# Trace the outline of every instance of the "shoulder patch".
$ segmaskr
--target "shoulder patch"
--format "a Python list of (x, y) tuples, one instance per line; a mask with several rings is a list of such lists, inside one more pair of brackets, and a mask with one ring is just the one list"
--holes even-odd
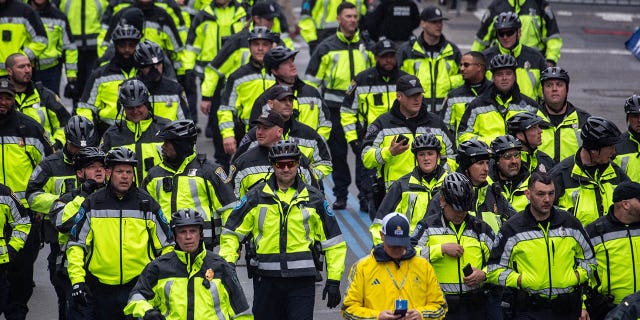
[(369, 138), (370, 136), (375, 135), (378, 133), (379, 129), (376, 125), (372, 124), (368, 126), (365, 136), (365, 138)]
[(81, 206), (79, 210), (74, 219), (74, 224), (80, 223), (78, 222), (83, 219), (85, 214), (85, 210), (84, 207)]
[(234, 208), (234, 210), (237, 210), (241, 208), (246, 204), (247, 200), (247, 198), (245, 194), (239, 201)]
[(228, 176), (222, 167), (218, 167), (215, 171), (215, 174), (225, 183), (227, 182), (229, 178)]
[(352, 95), (355, 90), (357, 87), (357, 83), (355, 79), (353, 79), (350, 84), (346, 91), (346, 95)]
[(333, 210), (329, 205), (328, 201), (325, 200), (323, 204), (325, 211), (326, 212), (328, 216), (333, 217), (335, 216), (335, 214)]
[(162, 210), (163, 209), (158, 209), (157, 215), (158, 215), (159, 220), (167, 225), (169, 225), (169, 223), (166, 218)]

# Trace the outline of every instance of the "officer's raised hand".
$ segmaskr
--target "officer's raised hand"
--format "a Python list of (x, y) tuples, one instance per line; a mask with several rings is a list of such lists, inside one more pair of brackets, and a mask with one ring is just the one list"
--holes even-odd
[(404, 152), (409, 149), (410, 146), (407, 138), (406, 140), (402, 138), (404, 136), (399, 135), (391, 142), (391, 146), (389, 148), (391, 155), (395, 156)]
[(340, 304), (341, 298), (340, 287), (340, 282), (336, 280), (327, 279), (325, 287), (324, 287), (322, 299), (326, 300), (328, 294), (327, 308), (334, 308)]

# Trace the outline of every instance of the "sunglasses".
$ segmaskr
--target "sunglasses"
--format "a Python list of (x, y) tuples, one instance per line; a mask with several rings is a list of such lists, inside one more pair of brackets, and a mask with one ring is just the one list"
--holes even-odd
[(279, 161), (274, 164), (277, 169), (292, 168), (294, 168), (298, 163), (298, 162), (294, 160), (289, 160), (291, 161)]
[(501, 158), (505, 160), (510, 160), (515, 158), (517, 159), (521, 158), (521, 154), (520, 151), (516, 151), (516, 152), (509, 153), (505, 153), (501, 155)]
[(465, 62), (460, 65), (466, 68), (467, 68), (473, 65), (477, 65), (479, 66), (483, 64), (480, 63), (469, 63)]
[(513, 36), (516, 32), (516, 30), (508, 30), (506, 31), (498, 31), (498, 33), (497, 33), (499, 37), (509, 37)]

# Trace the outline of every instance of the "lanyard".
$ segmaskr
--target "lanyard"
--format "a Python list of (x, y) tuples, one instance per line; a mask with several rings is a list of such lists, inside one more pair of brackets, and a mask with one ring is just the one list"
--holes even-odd
[(394, 278), (393, 275), (389, 269), (388, 266), (385, 266), (385, 268), (393, 283), (396, 288), (400, 291), (404, 285), (408, 275), (409, 270), (407, 270), (399, 286), (398, 284)]

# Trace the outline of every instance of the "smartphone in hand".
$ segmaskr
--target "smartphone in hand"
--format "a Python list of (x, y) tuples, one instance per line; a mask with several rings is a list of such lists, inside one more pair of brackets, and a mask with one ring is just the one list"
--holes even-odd
[(409, 138), (401, 134), (399, 134), (396, 139), (397, 144), (398, 143), (402, 143), (403, 145), (407, 145), (409, 141)]
[(473, 270), (469, 262), (463, 269), (463, 273), (465, 277), (466, 277), (472, 274), (473, 272)]

